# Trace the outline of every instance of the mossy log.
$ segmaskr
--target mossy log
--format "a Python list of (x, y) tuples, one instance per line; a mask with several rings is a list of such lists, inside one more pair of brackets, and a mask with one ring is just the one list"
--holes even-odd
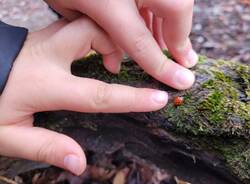
[[(170, 99), (168, 105), (160, 111), (147, 113), (107, 114), (88, 114), (69, 112), (53, 112), (41, 113), (36, 116), (36, 125), (45, 127), (66, 133), (78, 141), (88, 155), (88, 163), (111, 170), (115, 168), (117, 170), (127, 167), (133, 168), (127, 180), (136, 183), (147, 183), (155, 181), (155, 173), (159, 172), (166, 176), (158, 183), (178, 183), (176, 176), (193, 184), (231, 184), (250, 183), (250, 66), (243, 65), (235, 62), (221, 60), (217, 61), (201, 56), (198, 64), (193, 70), (196, 76), (196, 82), (191, 89), (183, 91), (176, 91), (155, 80), (142, 71), (136, 64), (128, 59), (124, 59), (122, 70), (119, 75), (112, 75), (105, 70), (102, 64), (102, 58), (98, 55), (92, 55), (82, 60), (75, 62), (72, 66), (72, 73), (78, 76), (98, 79), (110, 83), (117, 83), (140, 87), (147, 87), (165, 90), (169, 93)], [(177, 106), (173, 103), (175, 97), (182, 97), (184, 100), (182, 104)], [(151, 177), (147, 176), (150, 170)]]

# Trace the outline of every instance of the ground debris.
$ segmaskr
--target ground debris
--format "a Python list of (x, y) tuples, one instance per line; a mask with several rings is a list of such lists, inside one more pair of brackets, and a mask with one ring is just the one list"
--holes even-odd
[(181, 180), (176, 176), (174, 177), (176, 184), (191, 184), (191, 183)]
[(0, 176), (0, 183), (3, 184), (21, 184), (19, 180), (19, 182), (16, 181), (3, 176)]

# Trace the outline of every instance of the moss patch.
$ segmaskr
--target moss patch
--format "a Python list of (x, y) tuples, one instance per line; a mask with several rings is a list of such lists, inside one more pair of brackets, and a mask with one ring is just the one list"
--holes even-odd
[[(177, 131), (181, 132), (190, 133), (196, 135), (213, 135), (242, 136), (248, 138), (250, 137), (250, 105), (248, 99), (248, 94), (250, 75), (247, 74), (249, 67), (231, 62), (221, 61), (218, 63), (205, 63), (207, 62), (202, 60), (203, 64), (197, 67), (195, 71), (198, 78), (197, 82), (192, 89), (186, 91), (181, 94), (184, 98), (184, 105), (176, 107), (170, 104), (166, 108), (162, 110), (163, 115), (173, 124)], [(241, 69), (240, 73), (237, 69)]]
[(222, 145), (219, 150), (220, 151), (221, 151), (224, 156), (229, 167), (233, 173), (244, 181), (246, 181), (250, 182), (250, 149), (249, 147), (250, 145), (245, 142), (241, 142), (235, 141), (229, 145)]
[(208, 137), (204, 136), (206, 137), (199, 137), (193, 138), (193, 141), (198, 143), (200, 148), (203, 150), (205, 149), (213, 152), (217, 152), (222, 155), (223, 159), (224, 161), (225, 159), (226, 164), (232, 173), (233, 174), (239, 177), (245, 183), (249, 183), (250, 181), (250, 144), (248, 140), (244, 139), (231, 138), (217, 137)]

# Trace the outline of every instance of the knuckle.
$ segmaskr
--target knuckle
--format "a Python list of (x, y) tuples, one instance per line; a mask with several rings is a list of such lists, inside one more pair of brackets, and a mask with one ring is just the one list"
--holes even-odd
[[(81, 25), (80, 27), (82, 28), (84, 27), (88, 28), (89, 32), (88, 31), (90, 38), (92, 35), (92, 39), (93, 39), (98, 35), (100, 34), (101, 30), (99, 26), (93, 21), (90, 19), (84, 18), (82, 18), (79, 20)], [(83, 30), (84, 32), (84, 29)]]
[(133, 51), (136, 58), (139, 57), (140, 57), (144, 56), (146, 52), (147, 52), (150, 47), (150, 35), (146, 32), (145, 32), (138, 34), (138, 35), (134, 41), (134, 51)]
[(112, 86), (108, 84), (104, 83), (102, 83), (98, 85), (95, 92), (93, 102), (93, 108), (97, 110), (100, 110), (106, 108), (110, 105), (110, 101), (112, 94)]
[(156, 77), (160, 77), (165, 73), (166, 63), (167, 62), (163, 62), (159, 63), (158, 67), (156, 69), (154, 74)]
[(92, 30), (93, 28), (93, 30), (97, 29), (97, 24), (93, 21), (92, 20), (85, 17), (81, 18), (77, 20), (78, 22), (77, 23), (82, 26), (79, 27), (87, 27)]
[(46, 138), (48, 139), (40, 146), (38, 151), (37, 152), (36, 157), (36, 161), (41, 162), (47, 162), (47, 163), (51, 161), (52, 159), (53, 161), (53, 158), (56, 152), (55, 153), (55, 148), (54, 148), (55, 146), (56, 136), (51, 136), (50, 138)]

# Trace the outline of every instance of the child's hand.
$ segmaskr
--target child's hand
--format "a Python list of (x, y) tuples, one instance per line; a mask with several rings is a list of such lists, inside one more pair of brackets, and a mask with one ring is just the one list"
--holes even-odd
[(159, 109), (166, 105), (167, 101), (167, 94), (158, 90), (148, 89), (140, 89), (114, 84), (108, 84), (93, 79), (81, 78), (71, 75), (70, 68), (72, 61), (88, 53), (91, 47), (99, 52), (108, 58), (117, 52), (115, 47), (106, 34), (87, 18), (82, 18), (68, 24), (66, 21), (61, 20), (41, 31), (30, 34), (27, 39), (23, 48), (15, 62), (5, 89), (0, 97), (0, 155), (16, 157), (45, 162), (60, 167), (67, 169), (76, 174), (81, 174), (86, 166), (86, 160), (83, 152), (80, 146), (72, 139), (64, 135), (48, 130), (36, 127), (33, 127), (33, 115), (35, 112), (56, 110), (66, 110), (84, 112), (124, 112), (151, 111)]
[[(192, 19), (192, 15), (194, 0), (76, 0), (72, 1), (60, 0), (44, 0), (47, 2), (62, 15), (71, 20), (72, 20), (82, 14), (86, 14), (98, 23), (115, 41), (120, 47), (124, 50), (148, 73), (160, 81), (173, 87), (179, 89), (185, 89), (191, 87), (194, 81), (194, 76), (191, 72), (183, 67), (193, 67), (197, 62), (198, 58), (196, 54), (193, 50), (189, 39), (189, 35), (191, 30)], [(165, 44), (179, 64), (167, 59), (162, 53), (160, 46), (165, 48)], [(109, 61), (115, 69), (119, 71), (120, 57), (117, 57), (116, 61)]]

